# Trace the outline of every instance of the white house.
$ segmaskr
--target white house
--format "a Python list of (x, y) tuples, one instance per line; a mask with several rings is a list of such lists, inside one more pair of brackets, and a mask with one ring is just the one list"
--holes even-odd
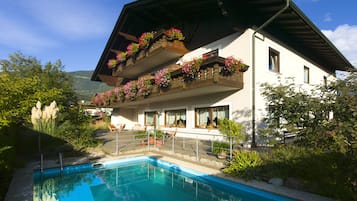
[[(112, 118), (112, 124), (125, 123), (127, 128), (131, 128), (137, 125), (156, 126), (164, 129), (177, 131), (177, 135), (184, 136), (200, 136), (205, 139), (206, 134), (218, 134), (217, 119), (228, 118), (244, 124), (253, 146), (256, 142), (257, 128), (262, 125), (262, 120), (267, 111), (264, 99), (261, 95), (261, 83), (278, 83), (280, 79), (292, 77), (296, 83), (308, 87), (315, 84), (322, 84), (335, 78), (335, 70), (344, 70), (352, 66), (347, 60), (321, 32), (302, 12), (291, 0), (198, 0), (194, 1), (186, 0), (141, 0), (125, 5), (114, 28), (96, 68), (92, 76), (92, 80), (105, 82), (109, 85), (121, 87), (131, 80), (136, 80), (142, 77), (149, 79), (159, 70), (166, 68), (171, 72), (171, 85), (166, 89), (161, 89), (155, 85), (148, 97), (142, 97), (138, 94), (135, 100), (112, 100), (108, 103), (108, 97), (105, 102), (115, 109)], [(128, 61), (109, 69), (107, 65), (109, 59), (115, 59), (118, 52), (126, 51), (126, 46), (132, 42), (138, 42), (141, 33), (171, 28), (179, 28), (185, 36), (183, 46), (162, 42), (160, 33), (154, 40), (153, 45), (147, 50), (142, 50), (134, 62)], [(202, 56), (209, 59), (204, 60), (201, 67), (194, 80), (188, 82), (183, 80), (182, 65), (183, 63)], [(244, 72), (237, 71), (229, 76), (224, 76), (221, 72), (224, 65), (224, 59), (232, 56), (250, 67)], [(100, 97), (97, 97), (97, 103), (101, 104)], [(112, 91), (108, 96), (114, 96)]]

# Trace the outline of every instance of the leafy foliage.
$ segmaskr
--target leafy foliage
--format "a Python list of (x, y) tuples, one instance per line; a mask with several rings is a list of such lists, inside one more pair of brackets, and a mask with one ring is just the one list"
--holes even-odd
[(0, 96), (2, 97), (0, 100), (0, 127), (7, 126), (13, 123), (29, 123), (30, 118), (29, 114), (33, 105), (35, 105), (38, 100), (45, 104), (49, 104), (54, 100), (61, 106), (60, 110), (64, 109), (64, 106), (71, 104), (76, 103), (76, 98), (74, 90), (72, 88), (72, 80), (70, 76), (62, 71), (63, 69), (62, 63), (59, 60), (54, 63), (49, 62), (43, 66), (41, 64), (37, 59), (30, 57), (26, 57), (20, 53), (11, 54), (9, 60), (1, 60), (0, 63), (1, 70), (0, 75)]
[(227, 119), (219, 119), (219, 131), (224, 135), (227, 137), (229, 137), (231, 136), (236, 138), (234, 139), (243, 140), (245, 139), (245, 136), (242, 131), (243, 131), (243, 125), (235, 122), (235, 121)]
[(267, 101), (267, 105), (270, 109), (269, 113), (266, 118), (267, 129), (261, 130), (268, 135), (283, 138), (284, 132), (294, 134), (300, 139), (299, 143), (303, 146), (312, 147), (325, 150), (333, 150), (352, 153), (356, 147), (357, 137), (357, 101), (357, 74), (355, 70), (349, 73), (351, 74), (345, 79), (330, 83), (328, 86), (319, 86), (315, 88), (310, 92), (305, 91), (294, 84), (290, 83), (286, 85), (276, 85), (263, 84), (263, 94)]
[(222, 151), (227, 152), (229, 152), (229, 143), (224, 142), (220, 142), (214, 141), (213, 144), (213, 148), (212, 152), (215, 154), (218, 154), (222, 152)]
[(241, 151), (233, 153), (235, 154), (229, 166), (224, 169), (223, 168), (223, 172), (231, 175), (238, 176), (245, 178), (252, 178), (256, 175), (255, 170), (257, 170), (253, 168), (256, 168), (262, 165), (263, 161), (258, 153), (254, 151)]

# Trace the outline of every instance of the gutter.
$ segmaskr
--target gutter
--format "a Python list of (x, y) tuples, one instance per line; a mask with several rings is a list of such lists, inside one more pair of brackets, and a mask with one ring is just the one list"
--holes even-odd
[(256, 147), (256, 131), (255, 112), (255, 101), (256, 97), (255, 92), (256, 94), (255, 71), (255, 38), (256, 34), (268, 25), (282, 13), (289, 8), (290, 4), (290, 0), (286, 0), (286, 5), (274, 15), (264, 23), (257, 28), (252, 35), (252, 121), (252, 138), (251, 147)]

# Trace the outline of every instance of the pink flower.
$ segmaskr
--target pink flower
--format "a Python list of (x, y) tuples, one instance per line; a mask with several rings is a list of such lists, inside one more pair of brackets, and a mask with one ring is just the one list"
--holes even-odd
[(141, 36), (140, 36), (138, 41), (139, 43), (140, 48), (144, 49), (148, 47), (149, 46), (151, 41), (154, 37), (154, 32), (145, 32), (144, 34), (143, 32)]
[(203, 59), (201, 58), (197, 59), (194, 59), (190, 61), (184, 63), (182, 67), (182, 71), (185, 81), (189, 81), (194, 79), (198, 72), (202, 63)]
[(238, 59), (236, 59), (232, 56), (225, 58), (225, 67), (222, 68), (221, 73), (226, 74), (231, 74), (235, 72), (241, 65), (242, 67), (242, 61)]
[(154, 78), (156, 86), (157, 85), (162, 88), (167, 88), (170, 84), (171, 80), (171, 76), (167, 68), (165, 68), (156, 72)]
[(138, 52), (139, 50), (139, 44), (135, 43), (130, 43), (127, 47), (127, 53), (130, 57), (131, 56)]
[(99, 93), (98, 97), (99, 95), (99, 101), (100, 105), (106, 105), (106, 103), (105, 94), (103, 93)]
[(137, 84), (135, 80), (127, 82), (123, 87), (123, 91), (124, 89), (125, 96), (128, 100), (132, 100), (132, 101), (136, 99), (137, 89)]
[(184, 40), (185, 38), (182, 33), (181, 30), (180, 30), (176, 28), (173, 27), (171, 28), (167, 30), (166, 30), (164, 34), (165, 34), (168, 40)]
[(108, 60), (107, 66), (109, 67), (107, 68), (114, 68), (117, 64), (117, 60), (113, 59), (109, 59), (111, 60)]
[(139, 94), (140, 94), (145, 97), (149, 95), (150, 95), (151, 92), (153, 87), (152, 84), (151, 79), (146, 79), (148, 78), (141, 77), (137, 82), (137, 86)]
[(117, 61), (121, 62), (126, 61), (127, 57), (127, 52), (118, 52), (116, 56)]

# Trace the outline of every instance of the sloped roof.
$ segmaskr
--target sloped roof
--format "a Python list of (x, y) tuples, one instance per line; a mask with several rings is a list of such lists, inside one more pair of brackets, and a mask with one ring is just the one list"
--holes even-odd
[[(95, 81), (100, 81), (99, 74), (111, 75), (111, 70), (106, 65), (108, 59), (115, 58), (115, 50), (125, 50), (125, 48), (134, 38), (129, 36), (139, 37), (141, 33), (148, 31), (164, 29), (172, 27), (180, 28), (186, 36), (185, 44), (188, 49), (192, 50), (201, 46), (238, 31), (243, 31), (247, 28), (251, 28), (258, 27), (286, 5), (286, 0), (177, 0), (138, 0), (124, 6), (112, 32), (91, 79)], [(292, 48), (298, 53), (306, 57), (315, 63), (332, 72), (336, 70), (345, 70), (352, 65), (341, 53), (307, 17), (303, 13), (291, 0), (289, 8), (263, 30), (273, 37)]]

